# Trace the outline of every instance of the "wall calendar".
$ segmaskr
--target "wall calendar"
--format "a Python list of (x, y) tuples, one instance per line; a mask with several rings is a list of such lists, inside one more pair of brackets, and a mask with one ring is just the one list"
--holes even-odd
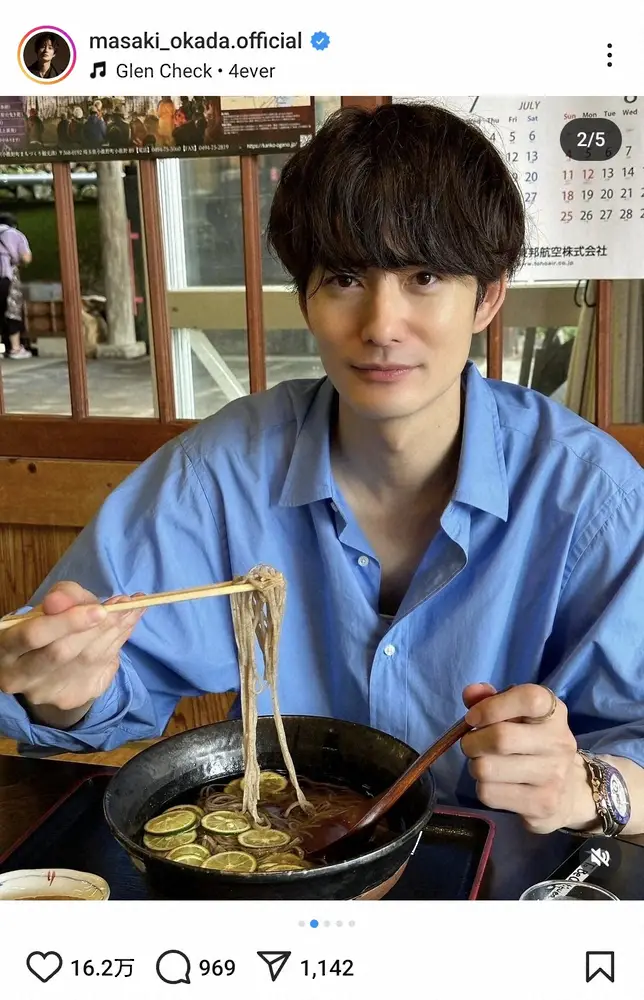
[(408, 102), (425, 101), (439, 104), (479, 125), (497, 146), (521, 190), (528, 216), (526, 260), (514, 282), (566, 282), (590, 279), (635, 279), (644, 277), (644, 97), (512, 97), (474, 96), (470, 97), (401, 97), (392, 100)]

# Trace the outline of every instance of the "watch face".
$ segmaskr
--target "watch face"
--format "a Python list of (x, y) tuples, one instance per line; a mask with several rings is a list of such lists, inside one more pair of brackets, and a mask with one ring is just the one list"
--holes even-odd
[(608, 794), (612, 808), (615, 812), (620, 823), (626, 823), (630, 817), (630, 804), (627, 789), (622, 779), (616, 771), (611, 770), (608, 777)]

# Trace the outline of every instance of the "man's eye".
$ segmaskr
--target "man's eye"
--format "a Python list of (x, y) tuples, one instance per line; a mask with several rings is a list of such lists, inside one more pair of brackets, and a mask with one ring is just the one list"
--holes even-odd
[(417, 273), (415, 277), (419, 285), (430, 285), (436, 277), (430, 272), (426, 271), (422, 271)]
[(328, 282), (342, 288), (347, 288), (352, 287), (352, 283), (356, 280), (352, 275), (344, 274), (332, 275)]

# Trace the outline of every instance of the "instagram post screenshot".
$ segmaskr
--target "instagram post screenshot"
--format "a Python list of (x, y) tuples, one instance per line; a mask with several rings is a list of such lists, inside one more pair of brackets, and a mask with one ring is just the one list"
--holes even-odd
[[(641, 980), (639, 940), (644, 910), (644, 144), (643, 11), (632, 2), (579, 10), (548, 2), (530, 13), (501, 0), (486, 10), (467, 2), (450, 9), (240, 4), (236, 10), (30, 4), (4, 13), (0, 41), (0, 997), (127, 998), (394, 997), (424, 988), (486, 1000), (634, 996)], [(598, 901), (622, 904), (599, 925)], [(526, 905), (577, 901), (578, 911)]]

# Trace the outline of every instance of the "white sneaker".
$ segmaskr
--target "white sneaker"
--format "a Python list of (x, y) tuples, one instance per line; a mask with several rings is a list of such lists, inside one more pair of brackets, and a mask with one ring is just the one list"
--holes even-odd
[(9, 352), (8, 357), (11, 359), (21, 360), (33, 357), (32, 353), (21, 345), (17, 350), (13, 350)]

